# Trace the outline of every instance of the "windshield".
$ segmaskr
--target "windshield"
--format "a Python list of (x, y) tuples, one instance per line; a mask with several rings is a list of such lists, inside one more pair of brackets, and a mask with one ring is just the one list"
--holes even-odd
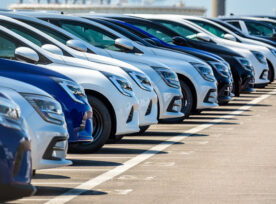
[(226, 32), (222, 29), (210, 23), (203, 21), (190, 19), (188, 20), (194, 23), (208, 31), (217, 36), (217, 37), (224, 38), (224, 35), (228, 33)]
[(32, 26), (48, 35), (52, 37), (58, 41), (64, 44), (66, 44), (67, 41), (71, 39), (70, 38), (64, 35), (58, 31), (52, 28), (42, 24), (31, 21), (18, 19), (21, 21)]
[(100, 28), (87, 23), (77, 21), (65, 20), (50, 20), (50, 22), (60, 27), (76, 36), (85, 41), (95, 46), (100, 48), (107, 49), (115, 51), (123, 51), (123, 50), (115, 45), (115, 41), (118, 37)]
[(161, 26), (158, 26), (158, 24), (155, 24), (150, 22), (134, 20), (129, 21), (126, 19), (120, 19), (137, 27), (145, 31), (159, 39), (169, 44), (173, 44), (173, 37), (178, 36), (177, 33), (170, 32), (169, 30)]
[(153, 20), (155, 21), (162, 24), (163, 25), (178, 33), (180, 36), (191, 39), (197, 40), (197, 38), (196, 36), (198, 32), (193, 29), (192, 29), (187, 26), (180, 23), (170, 21), (162, 20)]

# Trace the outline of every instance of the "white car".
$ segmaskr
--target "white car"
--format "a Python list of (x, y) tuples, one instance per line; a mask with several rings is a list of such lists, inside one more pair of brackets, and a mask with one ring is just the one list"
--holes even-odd
[[(26, 16), (11, 14), (12, 18), (0, 15), (1, 20), (0, 24), (18, 34), (28, 39), (37, 45), (46, 50), (54, 54), (65, 55), (69, 55), (81, 59), (102, 64), (111, 65), (113, 66), (94, 66), (86, 67), (96, 70), (109, 72), (123, 77), (127, 79), (131, 82), (132, 87), (139, 104), (139, 126), (145, 130), (149, 125), (157, 123), (157, 116), (158, 112), (157, 97), (155, 93), (152, 88), (150, 80), (145, 74), (135, 67), (129, 64), (111, 58), (105, 57), (101, 57), (105, 59), (96, 59), (95, 55), (90, 53), (86, 53), (79, 51), (73, 49), (56, 40), (50, 36), (31, 26), (29, 26), (42, 21), (38, 19)], [(20, 19), (24, 20), (35, 21), (33, 22), (29, 22), (30, 25), (19, 21)], [(75, 48), (79, 43), (76, 45), (77, 41), (71, 41), (71, 46), (75, 44)], [(18, 19), (18, 20), (12, 19), (14, 18)]]
[[(193, 38), (197, 38), (197, 39), (209, 42), (215, 42), (216, 44), (224, 46), (234, 51), (235, 51), (247, 59), (251, 62), (255, 72), (255, 84), (261, 85), (266, 84), (269, 82), (268, 77), (268, 65), (264, 56), (261, 52), (257, 51), (257, 47), (255, 47), (250, 50), (249, 51), (250, 46), (248, 47), (240, 43), (218, 38), (214, 35), (208, 31), (193, 23), (194, 22), (187, 21), (191, 18), (192, 19), (195, 17), (189, 17), (178, 15), (138, 15), (138, 16), (146, 18), (167, 20), (176, 22), (188, 27), (190, 32), (189, 35)], [(194, 18), (202, 20), (201, 19), (205, 20), (205, 19), (197, 17)]]
[[(60, 26), (73, 34), (78, 35), (83, 40), (90, 43), (93, 47), (93, 52), (100, 50), (99, 54), (106, 52), (106, 55), (125, 61), (131, 64), (142, 62), (154, 68), (155, 70), (160, 71), (159, 67), (156, 68), (155, 62), (160, 62), (165, 65), (178, 74), (182, 87), (181, 87), (185, 97), (183, 100), (183, 108), (182, 110), (187, 116), (192, 109), (203, 109), (217, 106), (217, 91), (216, 82), (211, 67), (199, 59), (186, 55), (167, 50), (162, 50), (155, 48), (149, 48), (140, 44), (130, 40), (121, 34), (103, 25), (89, 20), (78, 17), (43, 13), (39, 14), (34, 12), (32, 15)], [(100, 36), (100, 39), (93, 39), (93, 36)], [(142, 70), (150, 76), (147, 72), (149, 70)]]
[[(20, 107), (21, 114), (17, 109), (15, 115), (20, 114), (22, 115), (26, 122), (27, 130), (32, 141), (31, 146), (32, 166), (33, 170), (53, 168), (72, 164), (71, 160), (66, 160), (66, 157), (68, 145), (68, 135), (67, 128), (61, 105), (52, 97), (47, 93), (40, 89), (31, 85), (15, 80), (0, 76), (0, 89), (1, 93), (10, 98)], [(47, 117), (47, 112), (60, 121), (60, 124), (49, 123), (42, 116)]]
[(78, 59), (59, 55), (55, 55), (41, 48), (10, 30), (0, 26), (0, 39), (2, 39), (6, 50), (1, 55), (1, 57), (14, 59), (36, 64), (63, 74), (66, 75), (81, 85), (82, 85), (86, 92), (89, 102), (93, 108), (94, 114), (93, 122), (94, 122), (93, 142), (82, 144), (87, 148), (87, 152), (96, 151), (101, 148), (110, 137), (116, 139), (115, 135), (119, 136), (125, 134), (139, 132), (139, 106), (136, 98), (129, 81), (121, 76), (106, 72), (93, 70), (88, 67), (97, 66), (107, 66)]
[[(20, 21), (27, 23), (46, 33), (60, 42), (74, 49), (78, 50), (87, 51), (82, 53), (87, 57), (88, 60), (111, 65), (118, 66), (122, 68), (133, 68), (133, 65), (138, 68), (149, 76), (151, 80), (154, 90), (158, 97), (159, 119), (166, 119), (179, 118), (183, 116), (180, 110), (182, 108), (180, 107), (182, 95), (181, 91), (177, 84), (178, 84), (178, 80), (175, 74), (169, 70), (167, 66), (158, 62), (154, 62), (151, 60), (138, 60), (140, 59), (130, 61), (126, 60), (128, 63), (118, 60), (114, 58), (110, 58), (111, 56), (106, 50), (98, 48), (84, 41), (77, 36), (70, 33), (54, 25), (44, 21), (38, 19), (34, 22), (34, 18), (29, 18), (26, 16), (23, 21), (23, 17), (20, 18)], [(41, 14), (34, 12), (17, 12), (20, 14), (31, 16), (35, 16)], [(16, 16), (8, 12), (4, 12), (0, 14), (7, 15), (12, 17)], [(151, 67), (157, 67), (159, 68), (158, 72)], [(174, 77), (173, 81), (171, 77)], [(74, 44), (71, 43), (73, 40)]]

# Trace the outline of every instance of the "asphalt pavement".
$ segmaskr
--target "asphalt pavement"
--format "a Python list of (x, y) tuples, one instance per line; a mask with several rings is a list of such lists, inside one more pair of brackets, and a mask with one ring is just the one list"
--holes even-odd
[(204, 111), (200, 114), (192, 116), (181, 124), (162, 124), (152, 126), (144, 135), (124, 137), (122, 141), (116, 144), (107, 144), (100, 152), (93, 154), (69, 154), (68, 158), (75, 163), (71, 166), (54, 169), (38, 171), (32, 182), (38, 190), (35, 196), (11, 202), (12, 203), (97, 203), (104, 204), (117, 203), (121, 204), (170, 203), (205, 203), (251, 203), (276, 203), (276, 82), (263, 89), (256, 89), (256, 92), (249, 94), (243, 94), (235, 99), (228, 105)]

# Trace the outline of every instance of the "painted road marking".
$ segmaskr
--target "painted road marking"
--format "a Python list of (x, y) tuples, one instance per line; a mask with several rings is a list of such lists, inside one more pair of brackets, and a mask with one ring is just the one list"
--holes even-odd
[(174, 136), (159, 144), (154, 146), (153, 147), (125, 162), (120, 166), (114, 168), (98, 176), (93, 178), (74, 188), (64, 193), (49, 200), (46, 204), (61, 204), (66, 203), (70, 201), (78, 196), (107, 181), (112, 179), (117, 176), (123, 173), (144, 161), (148, 159), (166, 149), (175, 143), (179, 142), (192, 135), (210, 127), (227, 119), (235, 117), (235, 115), (240, 114), (249, 109), (255, 104), (259, 103), (270, 96), (276, 93), (276, 88), (274, 90), (257, 98), (254, 99), (245, 105), (242, 106), (235, 111), (229, 113), (216, 119), (210, 121), (188, 130), (177, 136)]

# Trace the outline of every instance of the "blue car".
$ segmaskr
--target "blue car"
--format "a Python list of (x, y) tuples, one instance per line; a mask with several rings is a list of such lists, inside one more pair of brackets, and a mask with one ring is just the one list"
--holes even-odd
[(71, 79), (57, 72), (40, 67), (25, 63), (4, 59), (0, 59), (0, 76), (7, 77), (33, 85), (45, 91), (54, 97), (62, 106), (66, 121), (68, 129), (69, 135), (69, 148), (78, 149), (78, 144), (81, 142), (89, 142), (93, 141), (92, 133), (93, 129), (92, 118), (92, 110), (89, 104), (83, 88)]
[(31, 157), (30, 140), (25, 130), (24, 121), (20, 116), (20, 112), (15, 103), (0, 92), (0, 203), (10, 200), (21, 198), (26, 196), (30, 196), (34, 194), (36, 190), (36, 188), (30, 184), (31, 178)]

